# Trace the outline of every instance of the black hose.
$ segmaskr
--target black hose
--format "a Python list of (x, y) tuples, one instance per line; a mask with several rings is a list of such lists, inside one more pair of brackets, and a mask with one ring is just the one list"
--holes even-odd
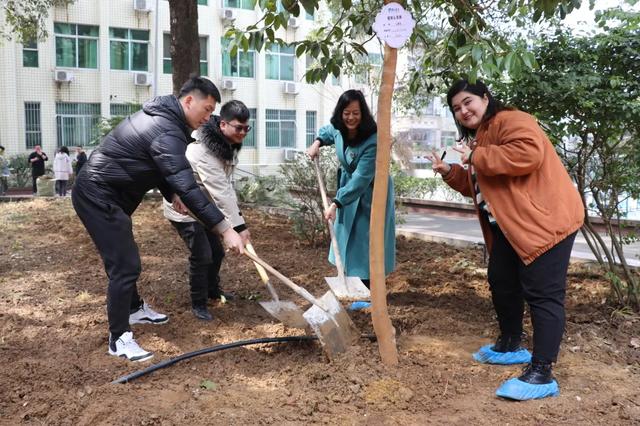
[(205, 354), (238, 347), (257, 344), (302, 341), (307, 341), (316, 340), (318, 336), (299, 335), (301, 336), (270, 337), (268, 338), (259, 338), (233, 342), (231, 343), (218, 345), (183, 354), (177, 357), (166, 360), (130, 374), (119, 378), (110, 383), (114, 384), (126, 383), (157, 370), (170, 366), (184, 360), (197, 356)]

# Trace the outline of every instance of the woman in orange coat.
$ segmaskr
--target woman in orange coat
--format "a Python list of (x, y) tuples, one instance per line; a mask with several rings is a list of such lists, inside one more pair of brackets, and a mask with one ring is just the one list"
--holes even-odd
[[(461, 131), (461, 145), (457, 148), (466, 167), (458, 164), (447, 164), (434, 154), (432, 158), (434, 171), (441, 174), (445, 182), (454, 189), (473, 199), (489, 254), (488, 279), (501, 333), (495, 344), (481, 347), (473, 356), (479, 362), (498, 364), (527, 363), (523, 374), (502, 384), (495, 394), (506, 398), (522, 400), (559, 395), (558, 385), (552, 375), (552, 363), (556, 362), (565, 322), (564, 306), (567, 268), (576, 233), (583, 223), (584, 211), (580, 197), (549, 139), (531, 115), (505, 106), (493, 98), (486, 85), (479, 81), (473, 84), (461, 79), (451, 87), (447, 95), (448, 104)], [(525, 300), (529, 306), (533, 327), (533, 355), (521, 347), (522, 325)]]

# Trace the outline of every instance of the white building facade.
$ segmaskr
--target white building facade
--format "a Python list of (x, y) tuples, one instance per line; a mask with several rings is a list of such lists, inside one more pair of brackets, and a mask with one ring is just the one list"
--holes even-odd
[[(6, 41), (0, 47), (0, 90), (4, 98), (0, 106), (0, 141), (9, 156), (29, 151), (38, 144), (51, 156), (59, 146), (85, 146), (95, 139), (100, 118), (131, 114), (152, 96), (172, 93), (171, 60), (169, 53), (169, 6), (167, 0), (78, 0), (70, 6), (52, 8), (47, 23), (48, 39), (26, 45)], [(240, 52), (232, 56), (225, 50), (224, 27), (232, 20), (239, 29), (254, 23), (262, 16), (249, 0), (193, 0), (198, 2), (201, 74), (211, 79), (221, 91), (223, 103), (234, 98), (243, 101), (251, 110), (253, 128), (244, 143), (238, 167), (260, 175), (274, 173), (290, 149), (303, 150), (312, 140), (318, 128), (328, 122), (338, 97), (350, 83), (345, 76), (338, 80), (330, 78), (326, 83), (306, 84), (303, 77), (311, 58), (296, 58), (292, 48), (273, 46), (258, 52)], [(288, 29), (280, 29), (277, 35), (288, 42), (300, 40), (318, 24), (312, 15), (301, 16), (290, 21)]]

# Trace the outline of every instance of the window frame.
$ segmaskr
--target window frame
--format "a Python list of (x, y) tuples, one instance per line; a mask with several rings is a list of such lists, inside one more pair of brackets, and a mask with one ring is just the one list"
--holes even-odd
[[(56, 102), (56, 130), (57, 146), (84, 146), (88, 145), (97, 138), (99, 133), (98, 126), (101, 119), (101, 103), (67, 102)], [(74, 125), (79, 118), (83, 126), (83, 131), (88, 138), (87, 140), (81, 142), (76, 140), (70, 141), (65, 136), (65, 123), (73, 119)], [(59, 112), (64, 107), (76, 106), (78, 110), (83, 107), (95, 109), (93, 114), (77, 112)]]
[[(24, 101), (25, 125), (25, 145), (26, 149), (31, 149), (38, 145), (42, 145), (42, 131), (41, 108), (41, 102), (33, 101)], [(29, 141), (31, 137), (35, 137), (35, 141), (32, 145)], [(30, 123), (35, 127), (38, 129), (30, 129)], [(28, 108), (31, 106), (35, 106), (38, 108)], [(30, 118), (35, 118), (35, 120), (30, 120)]]
[[(305, 123), (306, 127), (305, 132), (306, 147), (310, 147), (315, 139), (317, 134), (317, 110), (307, 110), (305, 113)], [(310, 127), (310, 119), (314, 120), (310, 129)]]
[[(286, 81), (296, 81), (296, 58), (295, 51), (291, 45), (286, 47), (291, 49), (291, 53), (284, 53), (280, 50), (284, 47), (276, 43), (267, 43), (265, 47), (265, 80)], [(283, 79), (282, 76), (282, 58), (284, 57), (291, 58), (292, 64), (292, 75), (291, 79)], [(269, 70), (269, 66), (268, 62), (270, 56), (277, 58), (278, 62), (278, 78), (273, 78), (268, 76)], [(275, 46), (277, 46), (277, 52), (271, 49)]]
[[(143, 72), (149, 72), (149, 56), (150, 44), (149, 39), (151, 30), (118, 27), (109, 27), (109, 66), (111, 71)], [(112, 57), (113, 47), (113, 43), (126, 43), (127, 63), (127, 68), (114, 68)], [(145, 69), (133, 69), (133, 54), (134, 56), (133, 44), (146, 45), (146, 64)], [(135, 39), (131, 36), (134, 31), (145, 32), (147, 33), (147, 40)], [(127, 38), (125, 39), (113, 36), (112, 30), (127, 30)]]
[[(266, 109), (265, 112), (265, 144), (267, 149), (271, 149), (296, 148), (296, 134), (297, 130), (296, 115), (296, 110)], [(291, 130), (289, 129), (283, 129), (282, 123), (293, 123), (293, 136), (290, 143), (286, 145), (283, 144), (283, 132)], [(269, 129), (274, 123), (278, 124), (277, 130), (278, 138), (278, 145), (270, 145), (269, 135), (270, 137)], [(269, 115), (275, 113), (276, 111), (278, 115), (278, 118), (270, 118)], [(283, 115), (287, 115), (284, 119)], [(293, 119), (290, 119), (292, 115)]]
[[(36, 39), (31, 41), (27, 41), (23, 43), (23, 67), (28, 68), (39, 68), (39, 59), (38, 44)], [(26, 65), (27, 52), (31, 54), (35, 53), (35, 65)]]
[[(245, 52), (240, 48), (237, 49), (235, 57), (231, 57), (228, 47), (230, 40), (222, 36), (221, 41), (221, 74), (223, 78), (237, 78), (256, 79), (256, 52), (254, 49), (250, 49)], [(251, 57), (251, 76), (244, 76), (240, 75), (241, 66), (240, 65), (240, 55), (243, 54)], [(236, 60), (236, 68), (238, 71), (237, 75), (230, 75), (225, 73), (225, 55), (228, 55), (230, 67), (232, 68), (232, 61)]]
[[(99, 32), (99, 26), (61, 22), (54, 22), (54, 40), (56, 63), (56, 68), (67, 68), (80, 69), (97, 70), (100, 66), (100, 55)], [(58, 64), (58, 57), (57, 53), (58, 49), (58, 39), (61, 38), (73, 39), (75, 52), (74, 59), (75, 66), (61, 65)], [(96, 48), (96, 67), (83, 67), (79, 66), (79, 56), (80, 52), (79, 45), (79, 40), (83, 40), (94, 41)], [(98, 30), (98, 36), (93, 36), (79, 35), (78, 30), (79, 26), (94, 28)], [(75, 30), (74, 34), (70, 34), (56, 33), (56, 25), (65, 25), (72, 26)]]

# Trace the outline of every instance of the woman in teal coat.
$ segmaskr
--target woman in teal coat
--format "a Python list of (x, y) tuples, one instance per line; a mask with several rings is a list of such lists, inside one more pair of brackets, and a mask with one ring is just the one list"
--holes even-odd
[[(375, 169), (377, 136), (377, 127), (361, 91), (349, 90), (342, 94), (338, 100), (329, 125), (322, 127), (319, 131), (316, 139), (306, 152), (313, 160), (318, 154), (321, 146), (335, 145), (340, 167), (340, 177), (336, 195), (328, 209), (323, 213), (326, 219), (332, 219), (341, 256), (344, 262), (346, 276), (358, 276), (369, 288), (369, 231)], [(389, 176), (385, 222), (385, 274), (391, 273), (395, 267), (395, 215), (393, 181)], [(329, 255), (329, 261), (335, 264), (332, 246)]]

